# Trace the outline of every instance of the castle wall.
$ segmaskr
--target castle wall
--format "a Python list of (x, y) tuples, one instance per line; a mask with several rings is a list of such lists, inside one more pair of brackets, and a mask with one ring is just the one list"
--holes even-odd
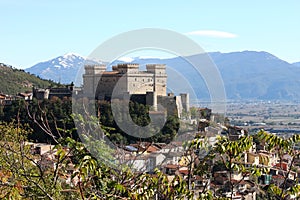
[(131, 94), (145, 94), (148, 92), (153, 92), (153, 74), (141, 73), (137, 74), (127, 74), (125, 75), (127, 80), (128, 80), (128, 90), (130, 93)]
[(177, 101), (175, 96), (157, 96), (157, 103), (158, 107), (160, 105), (164, 107), (166, 109), (168, 114), (171, 115), (175, 115), (179, 117), (180, 117), (180, 113), (178, 107), (178, 98)]
[[(131, 99), (143, 102), (146, 101), (146, 104), (153, 106), (153, 110), (157, 111), (157, 104), (160, 104), (167, 109), (168, 113), (177, 115), (179, 118), (183, 110), (189, 111), (189, 94), (180, 94), (180, 96), (166, 95), (167, 91), (167, 81), (166, 66), (161, 64), (150, 64), (146, 65), (146, 71), (139, 71), (139, 64), (119, 64), (112, 67), (113, 71), (106, 71), (104, 66), (98, 66), (94, 69), (90, 66), (85, 67), (86, 72), (83, 76), (84, 84), (84, 93), (87, 97), (101, 99), (110, 99), (114, 90), (118, 89), (120, 90), (115, 93), (120, 95), (115, 98), (123, 98), (124, 94), (131, 95)], [(119, 87), (116, 87), (117, 83)]]
[(105, 66), (95, 66), (94, 70), (92, 66), (85, 66), (85, 74), (83, 75), (84, 89), (84, 94), (91, 98), (95, 97), (100, 99), (104, 96), (110, 96), (115, 88), (117, 82), (119, 81), (118, 85), (120, 90), (120, 91), (116, 93), (128, 92), (131, 94), (145, 94), (148, 92), (152, 92), (156, 91), (157, 95), (166, 96), (166, 88), (167, 76), (165, 70), (165, 65), (147, 65), (147, 71), (139, 71), (139, 64), (118, 64), (117, 66), (113, 66), (113, 71), (105, 71)]

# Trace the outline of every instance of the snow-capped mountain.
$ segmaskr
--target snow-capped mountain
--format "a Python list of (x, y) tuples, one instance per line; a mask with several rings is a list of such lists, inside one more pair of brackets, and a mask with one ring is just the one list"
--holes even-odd
[[(208, 53), (210, 57), (219, 70), (223, 80), (228, 100), (229, 99), (275, 99), (296, 100), (300, 100), (300, 83), (299, 79), (300, 69), (297, 63), (291, 64), (267, 52), (247, 51), (237, 52), (226, 53), (214, 52)], [(92, 60), (87, 61), (84, 57), (76, 54), (70, 53), (45, 62), (39, 63), (32, 67), (26, 69), (26, 71), (39, 76), (45, 79), (49, 79), (63, 83), (69, 83), (73, 82), (77, 85), (82, 85), (83, 64), (103, 64)], [(164, 64), (178, 72), (190, 82), (198, 98), (209, 99), (210, 96), (204, 80), (192, 70), (190, 64), (180, 57), (168, 58), (163, 59), (147, 57), (122, 57), (109, 65), (107, 70), (111, 70), (111, 65), (115, 65), (119, 63), (140, 63), (141, 69), (145, 69), (145, 65), (153, 63)], [(199, 64), (203, 62), (200, 54), (189, 57), (190, 59)], [(173, 80), (177, 85), (172, 88), (182, 87), (180, 81)], [(173, 77), (169, 76), (171, 82)], [(78, 79), (75, 78), (78, 73)]]
[(86, 60), (86, 58), (78, 54), (74, 53), (67, 53), (67, 54), (55, 58), (50, 60), (38, 63), (35, 65), (29, 68), (25, 69), (25, 71), (38, 76), (44, 79), (49, 79), (58, 82), (66, 84), (70, 84), (71, 82), (75, 82), (78, 71), (80, 71), (81, 67), (85, 64), (89, 63), (90, 64), (99, 64), (102, 62), (98, 61), (100, 62), (93, 60)]

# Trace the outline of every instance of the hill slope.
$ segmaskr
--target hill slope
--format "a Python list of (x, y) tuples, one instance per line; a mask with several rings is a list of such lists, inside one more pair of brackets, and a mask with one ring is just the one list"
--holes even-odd
[(0, 64), (0, 92), (5, 94), (14, 95), (20, 92), (31, 91), (33, 86), (37, 87), (44, 88), (48, 87), (52, 85), (58, 85), (55, 83), (50, 81), (44, 80), (41, 79), (35, 76), (28, 73), (27, 73), (23, 70), (16, 69), (11, 66), (1, 63)]

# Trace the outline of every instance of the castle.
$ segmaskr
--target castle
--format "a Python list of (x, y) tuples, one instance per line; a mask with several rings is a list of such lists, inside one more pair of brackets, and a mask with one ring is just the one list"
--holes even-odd
[(151, 105), (155, 108), (158, 103), (170, 110), (174, 109), (178, 110), (178, 116), (180, 116), (183, 110), (187, 112), (189, 111), (189, 94), (180, 94), (180, 96), (175, 96), (171, 93), (167, 94), (167, 81), (166, 66), (163, 64), (147, 64), (145, 72), (139, 69), (139, 64), (127, 64), (119, 64), (112, 67), (112, 71), (107, 71), (105, 65), (85, 65), (85, 73), (83, 76), (83, 92), (86, 97), (93, 98), (100, 100), (112, 98), (113, 91), (115, 90), (117, 85), (121, 92), (117, 92), (118, 96), (113, 96), (114, 98), (118, 97), (122, 99), (122, 95), (129, 95), (131, 99), (139, 101), (139, 102)]

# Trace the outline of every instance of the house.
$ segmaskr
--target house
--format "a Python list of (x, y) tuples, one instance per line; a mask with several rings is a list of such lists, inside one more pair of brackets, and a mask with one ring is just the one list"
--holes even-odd
[(245, 160), (245, 163), (253, 165), (258, 165), (260, 164), (259, 160), (260, 161), (259, 157), (260, 158), (258, 154), (250, 152), (246, 152), (245, 154), (247, 155), (244, 157), (248, 158)]
[(11, 105), (13, 100), (14, 100), (14, 97), (12, 96), (1, 93), (0, 94), (0, 105)]
[(265, 151), (259, 151), (258, 153), (259, 157), (259, 161), (260, 165), (262, 165), (266, 166), (271, 167), (275, 165), (276, 165), (278, 158), (274, 153), (272, 153)]
[(160, 168), (163, 163), (164, 163), (165, 159), (166, 158), (164, 154), (158, 152), (150, 154), (148, 158), (149, 162), (149, 165), (147, 167), (147, 171), (149, 172), (153, 172), (155, 168)]
[(226, 171), (218, 171), (214, 173), (213, 174), (213, 182), (217, 185), (224, 185), (228, 180), (228, 172)]
[(6, 96), (0, 93), (0, 106), (3, 105), (5, 105), (5, 100)]
[(184, 152), (184, 149), (182, 145), (182, 142), (180, 142), (172, 141), (163, 148), (161, 150), (162, 153), (180, 152)]
[(127, 155), (126, 160), (126, 164), (131, 167), (133, 171), (142, 172), (153, 172), (155, 168), (160, 168), (163, 163), (165, 159), (165, 157), (162, 153), (156, 152), (158, 153), (147, 154), (143, 154), (135, 156), (133, 155)]
[(183, 153), (179, 152), (171, 152), (169, 153), (165, 153), (163, 154), (167, 157), (166, 158), (165, 162), (168, 164), (172, 164), (179, 165), (179, 163), (181, 159)]
[(240, 138), (246, 135), (247, 133), (247, 131), (242, 128), (235, 126), (229, 126), (227, 131), (228, 133), (229, 139), (232, 141), (238, 140)]
[(53, 151), (53, 150), (55, 146), (56, 145), (52, 145), (44, 143), (37, 143), (27, 142), (24, 144), (30, 146), (31, 154), (36, 155), (34, 154), (42, 155), (51, 151)]
[(159, 152), (161, 149), (161, 147), (152, 143), (148, 142), (142, 142), (135, 144), (131, 144), (132, 149), (134, 148), (137, 153), (139, 154), (143, 153), (141, 154), (148, 154), (156, 152)]
[(168, 164), (164, 166), (163, 167), (163, 172), (168, 175), (175, 175), (175, 173), (179, 170), (180, 166), (181, 165)]
[(57, 97), (61, 99), (65, 98), (66, 97), (72, 97), (73, 86), (72, 85), (68, 85), (67, 87), (48, 88), (47, 89), (33, 88), (33, 92), (32, 93), (34, 98), (39, 99), (37, 100), (50, 99), (54, 97)]
[(194, 188), (192, 189), (199, 190), (203, 190), (205, 188), (209, 190), (210, 189), (210, 185), (211, 181), (209, 178), (201, 176), (195, 175), (193, 177), (192, 175), (191, 182), (194, 186)]
[(32, 100), (33, 94), (31, 93), (18, 93), (17, 97), (19, 97), (27, 101), (30, 100)]

